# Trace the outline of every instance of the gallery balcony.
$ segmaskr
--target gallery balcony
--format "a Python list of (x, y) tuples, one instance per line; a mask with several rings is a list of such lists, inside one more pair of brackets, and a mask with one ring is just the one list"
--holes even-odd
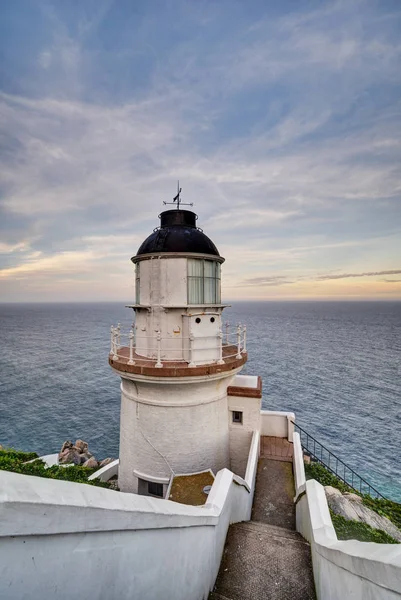
[(216, 336), (162, 336), (160, 332), (155, 332), (153, 336), (139, 335), (133, 327), (128, 333), (122, 332), (120, 325), (111, 327), (111, 333), (109, 363), (112, 368), (121, 372), (162, 377), (178, 377), (211, 375), (238, 369), (247, 362), (246, 339), (246, 326), (240, 324), (232, 328), (226, 323), (224, 331), (220, 330)]

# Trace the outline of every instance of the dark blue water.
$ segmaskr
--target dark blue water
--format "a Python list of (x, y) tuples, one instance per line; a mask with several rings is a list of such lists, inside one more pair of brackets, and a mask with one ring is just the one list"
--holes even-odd
[[(401, 434), (401, 303), (379, 302), (350, 303), (330, 302), (238, 302), (225, 311), (225, 317), (233, 323), (247, 323), (249, 359), (245, 372), (263, 376), (263, 405), (266, 409), (295, 411), (298, 422), (389, 497), (401, 501), (401, 473), (400, 456)], [(97, 457), (118, 456), (119, 420), (119, 378), (111, 372), (108, 363), (110, 325), (119, 322), (128, 330), (134, 313), (120, 304), (86, 304), (0, 305), (0, 346), (2, 353), (0, 376), (0, 444), (45, 453), (57, 451), (65, 439), (84, 438)]]

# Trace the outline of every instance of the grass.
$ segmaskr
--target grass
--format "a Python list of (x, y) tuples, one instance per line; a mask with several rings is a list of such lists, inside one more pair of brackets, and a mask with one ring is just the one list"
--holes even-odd
[(205, 504), (207, 496), (203, 491), (204, 486), (212, 486), (214, 482), (214, 477), (210, 471), (206, 471), (201, 473), (190, 475), (175, 476), (173, 480), (170, 492), (169, 499), (176, 502), (190, 505), (199, 506)]
[[(37, 454), (24, 452), (13, 449), (2, 448), (0, 451), (0, 469), (17, 473), (52, 479), (64, 480), (102, 487), (109, 488), (110, 486), (108, 482), (103, 482), (97, 479), (88, 482), (88, 477), (98, 469), (96, 468), (89, 468), (75, 465), (66, 467), (54, 466), (47, 468), (44, 462), (40, 460)], [(26, 463), (32, 459), (33, 462)]]
[(394, 501), (380, 498), (374, 498), (366, 494), (363, 495), (351, 488), (343, 482), (319, 463), (315, 462), (309, 464), (305, 464), (306, 479), (315, 479), (324, 486), (332, 486), (338, 489), (342, 492), (352, 492), (362, 497), (363, 504), (374, 511), (378, 514), (386, 517), (396, 525), (401, 531), (401, 504)]
[(356, 540), (364, 542), (371, 542), (389, 544), (397, 544), (398, 542), (384, 531), (375, 529), (365, 523), (346, 519), (345, 518), (330, 511), (332, 522), (338, 538), (340, 540)]

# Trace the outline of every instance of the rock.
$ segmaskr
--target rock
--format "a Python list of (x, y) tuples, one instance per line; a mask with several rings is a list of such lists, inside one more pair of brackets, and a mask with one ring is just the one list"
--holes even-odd
[(327, 499), (334, 497), (342, 496), (342, 494), (340, 490), (332, 486), (325, 486), (325, 491)]
[(311, 463), (311, 457), (308, 455), (304, 454), (303, 459), (304, 459), (304, 463), (308, 465)]
[(63, 452), (59, 455), (59, 463), (62, 464), (74, 463), (75, 464), (80, 464), (81, 461), (79, 452), (75, 449), (73, 447), (69, 448), (68, 448)]
[(355, 493), (349, 492), (344, 492), (343, 496), (352, 501), (362, 503), (362, 497)]
[(78, 452), (77, 454), (74, 454), (73, 457), (72, 462), (76, 465), (80, 465), (81, 463), (81, 456)]
[(89, 459), (93, 457), (92, 453), (91, 453), (88, 451), (81, 454), (81, 458), (82, 462), (84, 462)]
[(88, 449), (88, 443), (80, 439), (76, 440), (76, 441), (74, 446), (78, 449), (80, 453), (85, 453)]
[(115, 460), (116, 459), (110, 458), (105, 458), (107, 459), (103, 459), (99, 464), (99, 466), (100, 468), (105, 466), (109, 464)]
[(366, 523), (375, 529), (379, 529), (386, 532), (397, 541), (401, 543), (401, 531), (387, 518), (378, 514), (363, 504), (361, 497), (353, 493), (346, 493), (342, 494), (339, 490), (330, 486), (326, 486), (325, 489), (327, 501), (330, 508), (333, 512), (342, 516), (348, 520), (352, 520)]
[(65, 450), (73, 447), (73, 445), (71, 441), (68, 440), (64, 442), (61, 449), (60, 454), (61, 455)]
[(89, 468), (96, 468), (98, 467), (98, 463), (94, 457), (91, 457), (83, 463), (83, 466)]
[(59, 462), (61, 461), (62, 463), (62, 459), (63, 459), (70, 454), (70, 448), (67, 448), (59, 454)]

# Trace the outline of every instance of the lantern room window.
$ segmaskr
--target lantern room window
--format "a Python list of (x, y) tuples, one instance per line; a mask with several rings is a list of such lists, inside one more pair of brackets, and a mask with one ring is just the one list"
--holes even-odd
[(211, 260), (199, 259), (188, 259), (188, 304), (220, 304), (221, 300), (220, 283), (220, 263)]

